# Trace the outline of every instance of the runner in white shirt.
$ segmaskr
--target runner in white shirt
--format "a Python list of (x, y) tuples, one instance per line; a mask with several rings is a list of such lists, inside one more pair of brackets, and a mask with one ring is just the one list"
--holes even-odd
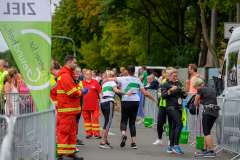
[(156, 99), (149, 94), (144, 88), (143, 85), (140, 80), (135, 77), (134, 76), (135, 70), (135, 66), (131, 65), (129, 65), (127, 71), (128, 69), (128, 76), (126, 77), (122, 77), (106, 78), (102, 83), (108, 82), (109, 81), (113, 81), (117, 82), (121, 84), (121, 90), (125, 92), (132, 90), (132, 95), (128, 96), (129, 95), (124, 95), (122, 96), (121, 105), (121, 123), (120, 127), (122, 135), (121, 142), (120, 146), (123, 147), (125, 146), (125, 142), (127, 139), (126, 132), (128, 120), (129, 120), (129, 125), (131, 137), (132, 142), (130, 148), (138, 149), (135, 143), (136, 131), (135, 122), (139, 106), (139, 103), (140, 99), (138, 95), (138, 91), (142, 92), (142, 94), (151, 99), (157, 103), (158, 103)]
[[(102, 92), (101, 109), (104, 116), (105, 120), (102, 132), (102, 141), (100, 144), (100, 148), (110, 149), (114, 147), (110, 146), (107, 140), (108, 132), (112, 121), (114, 105), (114, 100), (115, 92), (119, 94), (122, 94), (126, 96), (130, 96), (131, 95), (133, 91), (132, 90), (127, 91), (127, 93), (122, 91), (117, 88), (117, 86), (116, 82), (112, 81), (108, 81), (102, 85)], [(114, 77), (115, 75), (116, 74), (112, 71), (106, 71), (107, 78), (108, 77)]]

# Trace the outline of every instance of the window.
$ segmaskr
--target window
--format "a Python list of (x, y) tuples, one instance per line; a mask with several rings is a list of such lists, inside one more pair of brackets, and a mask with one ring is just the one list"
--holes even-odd
[(228, 87), (237, 86), (237, 70), (238, 56), (238, 52), (231, 52), (230, 54), (229, 52), (228, 58), (229, 62), (227, 70), (228, 74), (227, 72), (227, 85)]

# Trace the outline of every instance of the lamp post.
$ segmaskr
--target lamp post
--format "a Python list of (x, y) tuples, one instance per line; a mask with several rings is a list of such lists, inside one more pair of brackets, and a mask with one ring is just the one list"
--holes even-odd
[(69, 37), (60, 36), (52, 35), (52, 37), (57, 38), (67, 39), (71, 41), (72, 41), (72, 42), (74, 46), (74, 57), (76, 57), (76, 49), (75, 42), (73, 41), (74, 40)]

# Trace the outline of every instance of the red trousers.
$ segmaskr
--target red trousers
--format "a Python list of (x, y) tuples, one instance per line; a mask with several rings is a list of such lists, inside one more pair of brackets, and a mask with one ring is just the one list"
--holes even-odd
[(99, 116), (99, 110), (84, 110), (83, 109), (82, 114), (84, 118), (84, 122), (85, 130), (87, 134), (88, 135), (92, 136), (94, 133), (95, 137), (96, 135), (100, 135), (100, 127), (98, 118)]
[(57, 112), (56, 123), (57, 121), (56, 128), (56, 137), (58, 137), (59, 130), (60, 120), (59, 114)]
[(64, 115), (59, 115), (60, 122), (59, 127), (59, 129), (57, 141), (58, 155), (63, 155), (67, 154), (68, 155), (72, 155), (76, 149), (76, 129), (77, 131), (76, 122), (76, 114), (68, 114)]

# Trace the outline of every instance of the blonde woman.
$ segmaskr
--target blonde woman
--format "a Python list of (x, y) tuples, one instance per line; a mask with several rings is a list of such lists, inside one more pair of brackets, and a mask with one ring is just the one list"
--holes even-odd
[[(210, 86), (204, 85), (202, 80), (199, 78), (195, 78), (192, 83), (192, 87), (196, 89), (197, 91), (196, 97), (195, 98), (194, 105), (199, 105), (200, 102), (204, 107), (204, 110), (202, 116), (202, 120), (203, 132), (205, 136), (204, 139), (204, 149), (200, 152), (197, 154), (205, 157), (216, 157), (216, 153), (213, 151), (212, 138), (210, 133), (213, 125), (215, 121), (219, 115), (219, 106), (217, 106), (217, 101), (215, 92)], [(210, 148), (209, 152), (207, 152), (207, 147), (211, 147)]]
[(171, 69), (168, 74), (169, 74), (169, 80), (168, 80), (164, 83), (163, 83), (161, 88), (162, 98), (166, 100), (166, 111), (168, 115), (169, 124), (169, 128), (171, 128), (169, 134), (170, 141), (170, 145), (168, 148), (167, 153), (171, 153), (184, 154), (179, 146), (179, 139), (183, 125), (181, 117), (182, 113), (182, 98), (186, 98), (187, 97), (187, 93), (186, 88), (183, 87), (180, 81), (177, 81), (178, 77), (178, 70), (176, 69)]
[[(127, 93), (118, 89), (117, 86), (116, 82), (112, 81), (108, 81), (102, 85), (102, 92), (101, 109), (104, 116), (105, 120), (103, 127), (102, 134), (102, 141), (100, 144), (100, 148), (109, 149), (110, 149), (113, 147), (108, 143), (107, 138), (108, 134), (112, 120), (113, 115), (114, 103), (114, 99), (115, 93), (120, 94), (126, 95), (130, 96), (132, 93), (132, 91), (127, 92)], [(106, 71), (107, 78), (110, 78), (115, 76), (115, 75), (114, 71), (108, 71), (110, 70)]]

